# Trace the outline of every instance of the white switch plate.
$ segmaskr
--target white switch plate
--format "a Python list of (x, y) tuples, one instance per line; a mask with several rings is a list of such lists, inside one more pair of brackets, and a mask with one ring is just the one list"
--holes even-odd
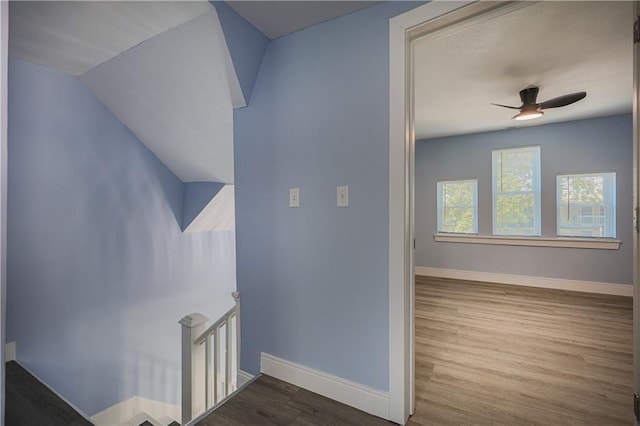
[(337, 206), (340, 207), (348, 207), (349, 203), (349, 187), (347, 186), (338, 186), (337, 189)]
[(300, 206), (299, 195), (299, 188), (290, 188), (289, 191), (289, 207), (291, 207), (296, 208)]

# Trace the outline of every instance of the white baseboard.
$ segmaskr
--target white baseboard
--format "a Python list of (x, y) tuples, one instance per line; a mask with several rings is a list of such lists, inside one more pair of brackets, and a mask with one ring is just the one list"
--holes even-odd
[(253, 379), (254, 377), (253, 375), (242, 370), (238, 370), (237, 377), (237, 388), (241, 387)]
[[(129, 425), (132, 421), (137, 425), (143, 422), (148, 417), (155, 420), (152, 424), (159, 422), (163, 426), (170, 424), (174, 420), (181, 420), (181, 410), (180, 406), (165, 403), (135, 396), (110, 407), (93, 416), (91, 419), (96, 426), (104, 426)], [(135, 423), (138, 419), (144, 419), (139, 422)]]
[(16, 342), (10, 342), (5, 344), (5, 362), (14, 361), (16, 361)]
[(631, 297), (633, 296), (633, 285), (574, 280), (540, 277), (472, 271), (416, 266), (414, 272), (418, 275), (465, 280), (466, 280), (534, 287), (555, 289)]
[(389, 419), (389, 393), (375, 389), (329, 374), (324, 373), (295, 363), (284, 360), (262, 352), (261, 357), (261, 372), (265, 374), (295, 385), (382, 418)]

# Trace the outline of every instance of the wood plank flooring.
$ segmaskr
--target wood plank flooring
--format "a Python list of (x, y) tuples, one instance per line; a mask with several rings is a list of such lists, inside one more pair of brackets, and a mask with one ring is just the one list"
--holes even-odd
[(589, 425), (608, 426), (633, 424), (632, 403), (632, 298), (584, 293), (429, 278), (417, 276), (416, 281), (416, 411), (408, 425)]
[(11, 426), (91, 426), (90, 422), (86, 420), (71, 407), (16, 362), (12, 361), (6, 363), (5, 424)]
[[(416, 411), (407, 425), (552, 425), (590, 425), (605, 426), (632, 425), (632, 298), (503, 285), (416, 277)], [(268, 376), (262, 376), (200, 423), (201, 426), (226, 425), (390, 425), (390, 423)]]
[(300, 426), (351, 425), (389, 426), (394, 424), (389, 422), (303, 389), (268, 376), (263, 375), (232, 398), (203, 420), (198, 423), (199, 426), (214, 426), (241, 425), (252, 426), (291, 425)]

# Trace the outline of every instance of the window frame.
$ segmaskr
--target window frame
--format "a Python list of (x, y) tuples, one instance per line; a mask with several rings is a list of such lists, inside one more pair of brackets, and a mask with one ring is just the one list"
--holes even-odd
[[(594, 240), (613, 239), (615, 240), (617, 236), (617, 174), (615, 170), (609, 170), (601, 171), (573, 172), (569, 172), (557, 173), (556, 178), (556, 234), (558, 238), (577, 238)], [(606, 187), (612, 184), (612, 190), (607, 196), (607, 193), (603, 194), (604, 202), (600, 205), (604, 208), (611, 208), (612, 212), (611, 216), (606, 218), (609, 226), (613, 232), (613, 235), (603, 236), (584, 236), (560, 234), (562, 200), (562, 196), (560, 188), (560, 182), (562, 178), (569, 177), (594, 176), (597, 175), (613, 175), (613, 181), (608, 184), (603, 181), (603, 187), (606, 192)], [(609, 203), (605, 202), (608, 197)], [(605, 223), (605, 230), (608, 228)]]
[[(536, 238), (542, 236), (541, 215), (541, 177), (542, 173), (541, 166), (541, 157), (542, 151), (540, 145), (525, 145), (523, 146), (496, 148), (491, 150), (492, 160), (491, 172), (492, 188), (492, 235), (498, 237)], [(512, 191), (507, 194), (502, 192), (498, 193), (497, 183), (497, 153), (506, 151), (527, 150), (533, 149), (534, 154), (533, 163), (532, 191)], [(531, 194), (534, 196), (533, 220), (533, 234), (505, 234), (497, 232), (497, 196), (502, 195)]]
[[(436, 199), (437, 213), (436, 230), (437, 234), (448, 235), (478, 235), (478, 178), (464, 178), (460, 179), (445, 179), (436, 181), (437, 189), (437, 201)], [(469, 182), (473, 183), (473, 209), (474, 217), (473, 232), (458, 232), (442, 231), (441, 228), (443, 216), (443, 185), (449, 183), (465, 183)]]

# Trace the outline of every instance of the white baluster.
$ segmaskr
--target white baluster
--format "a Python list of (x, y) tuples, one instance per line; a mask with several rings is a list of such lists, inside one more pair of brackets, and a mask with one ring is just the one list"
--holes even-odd
[(213, 337), (214, 339), (214, 405), (219, 402), (218, 393), (219, 381), (220, 359), (219, 355), (220, 349), (220, 340), (219, 338), (220, 330), (219, 326), (214, 333)]
[[(203, 314), (195, 313), (186, 316), (178, 322), (182, 325), (182, 423), (185, 424), (226, 397), (237, 388), (237, 376), (240, 366), (240, 297), (238, 292), (232, 292), (235, 306), (208, 328), (204, 330), (207, 319)], [(224, 386), (219, 387), (221, 380), (221, 349), (220, 332), (225, 327), (225, 347), (224, 360), (225, 364), (224, 379)], [(211, 361), (213, 351), (213, 367)]]
[(211, 360), (212, 356), (211, 351), (211, 339), (207, 338), (205, 341), (205, 360), (206, 358), (205, 367), (205, 382), (206, 404), (206, 409), (208, 409), (216, 403), (212, 402), (211, 373)]
[(235, 348), (236, 362), (236, 369), (235, 373), (236, 383), (236, 388), (238, 383), (238, 374), (240, 370), (240, 358), (241, 342), (240, 335), (241, 337), (240, 318), (240, 293), (236, 291), (232, 292), (232, 296), (235, 302), (235, 328), (236, 340), (234, 350)]
[(232, 352), (231, 348), (232, 344), (232, 338), (231, 324), (230, 320), (227, 320), (225, 330), (226, 343), (225, 352), (225, 398), (231, 391), (231, 360)]

